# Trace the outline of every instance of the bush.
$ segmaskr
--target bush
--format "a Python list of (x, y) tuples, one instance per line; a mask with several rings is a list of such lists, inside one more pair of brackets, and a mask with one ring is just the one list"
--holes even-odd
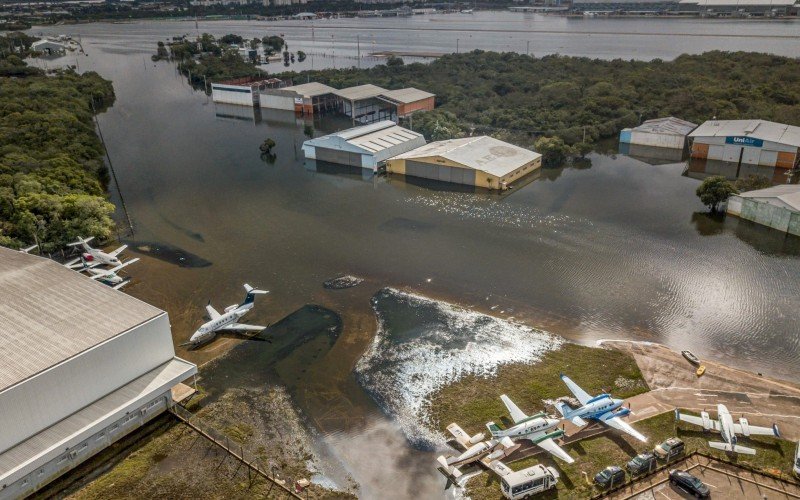
[(712, 176), (705, 179), (696, 190), (696, 194), (700, 198), (701, 202), (709, 208), (712, 213), (717, 213), (720, 204), (726, 201), (729, 197), (738, 193), (735, 187), (723, 176)]

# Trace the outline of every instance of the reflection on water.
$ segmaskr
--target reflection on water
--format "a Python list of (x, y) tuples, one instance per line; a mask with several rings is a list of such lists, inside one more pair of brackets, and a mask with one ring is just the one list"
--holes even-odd
[(688, 151), (684, 149), (657, 147), (619, 142), (619, 153), (624, 154), (648, 164), (653, 165), (676, 163), (685, 159), (688, 155)]
[[(213, 263), (200, 256), (178, 247), (169, 244), (136, 240), (123, 239), (122, 242), (128, 245), (128, 249), (132, 251), (148, 255), (161, 260), (187, 268), (198, 268), (211, 266)], [(168, 225), (186, 234), (193, 239), (200, 242), (204, 242), (202, 235), (183, 228), (163, 217), (162, 220)]]

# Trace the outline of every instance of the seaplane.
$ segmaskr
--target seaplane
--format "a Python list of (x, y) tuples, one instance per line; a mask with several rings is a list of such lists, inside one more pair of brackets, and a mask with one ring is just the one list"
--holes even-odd
[(82, 261), (86, 261), (90, 268), (102, 265), (114, 266), (118, 266), (122, 263), (119, 258), (119, 254), (127, 248), (127, 245), (123, 245), (112, 252), (107, 252), (91, 247), (88, 243), (92, 241), (95, 237), (83, 238), (78, 236), (78, 241), (67, 244), (67, 246), (74, 247), (82, 246), (83, 252), (81, 256), (64, 264), (67, 267), (73, 269), (84, 267)]
[(580, 427), (588, 425), (584, 418), (600, 422), (608, 426), (624, 432), (643, 442), (647, 442), (647, 438), (638, 432), (629, 424), (621, 419), (631, 413), (630, 408), (621, 408), (624, 400), (612, 398), (610, 394), (603, 394), (593, 397), (588, 394), (566, 375), (560, 374), (561, 378), (580, 403), (580, 407), (575, 409), (571, 408), (564, 402), (558, 402), (555, 406), (565, 419)]
[(716, 449), (731, 452), (752, 455), (756, 455), (756, 449), (738, 445), (737, 433), (747, 437), (751, 435), (769, 435), (781, 438), (777, 425), (773, 424), (771, 428), (750, 425), (747, 419), (743, 417), (739, 418), (739, 423), (735, 423), (730, 413), (724, 404), (717, 404), (717, 420), (712, 420), (707, 412), (702, 411), (700, 417), (682, 414), (679, 409), (675, 409), (675, 420), (685, 422), (702, 427), (706, 431), (714, 430), (720, 433), (724, 442), (709, 441), (709, 446)]
[(265, 329), (265, 326), (250, 325), (237, 322), (254, 307), (255, 295), (265, 294), (269, 293), (268, 291), (260, 290), (254, 288), (247, 284), (243, 284), (246, 294), (242, 303), (231, 305), (225, 308), (223, 313), (219, 313), (209, 302), (205, 307), (210, 320), (202, 325), (193, 333), (188, 342), (179, 345), (196, 347), (211, 340), (216, 336), (217, 332), (224, 331), (240, 331), (259, 332)]
[(117, 274), (118, 271), (140, 260), (139, 258), (135, 258), (126, 261), (123, 263), (110, 269), (99, 269), (90, 267), (88, 263), (83, 258), (82, 261), (84, 267), (76, 270), (80, 272), (85, 271), (91, 279), (101, 282), (113, 288), (118, 290), (130, 282), (130, 278), (124, 278)]
[(446, 428), (454, 437), (456, 442), (465, 449), (459, 456), (438, 456), (437, 461), (440, 465), (436, 468), (448, 479), (446, 489), (453, 485), (461, 487), (474, 474), (463, 474), (459, 467), (478, 462), (487, 468), (499, 463), (499, 459), (506, 457), (518, 449), (521, 445), (515, 443), (508, 437), (487, 440), (483, 432), (470, 437), (457, 423), (452, 423)]
[[(557, 429), (560, 420), (551, 418), (542, 412), (531, 415), (527, 415), (505, 394), (500, 397), (506, 407), (515, 425), (503, 430), (493, 422), (487, 422), (487, 427), (493, 439), (499, 439), (510, 438), (515, 441), (522, 439), (528, 440), (554, 456), (568, 463), (573, 463), (574, 459), (567, 454), (554, 440), (565, 435), (564, 429)], [(555, 428), (552, 432), (547, 432)]]

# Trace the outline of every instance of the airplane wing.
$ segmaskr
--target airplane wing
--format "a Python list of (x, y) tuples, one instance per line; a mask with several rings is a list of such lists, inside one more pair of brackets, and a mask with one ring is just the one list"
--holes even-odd
[(781, 437), (776, 424), (769, 428), (766, 427), (747, 425), (748, 431), (749, 432), (745, 433), (742, 425), (734, 422), (734, 430), (736, 434), (755, 435), (767, 435), (777, 437)]
[(573, 463), (574, 459), (561, 448), (550, 438), (544, 440), (537, 443), (536, 444), (543, 449), (558, 458), (568, 463)]
[[(676, 418), (681, 421), (695, 425), (705, 428), (705, 424), (703, 418), (701, 417), (690, 415), (686, 415), (680, 411), (676, 410)], [(708, 420), (708, 424), (716, 431), (720, 431), (720, 426), (717, 420)], [(769, 434), (772, 434), (771, 429)]]
[(584, 406), (592, 397), (582, 389), (573, 381), (570, 378), (563, 374), (561, 374), (561, 378), (570, 390), (579, 401)]
[(112, 257), (116, 257), (117, 256), (127, 248), (128, 246), (129, 245), (125, 244), (108, 254), (112, 256)]
[(118, 284), (113, 286), (112, 288), (116, 290), (119, 290), (126, 285), (132, 281), (129, 279), (127, 279)]
[(213, 320), (221, 316), (213, 307), (210, 303), (205, 306), (208, 315), (211, 320)]
[(525, 413), (520, 410), (517, 406), (507, 395), (503, 394), (500, 397), (503, 402), (508, 410), (511, 417), (515, 424), (529, 417)]
[(447, 430), (454, 436), (455, 440), (465, 448), (469, 448), (473, 443), (470, 442), (471, 437), (456, 423), (452, 423), (447, 426)]
[(495, 460), (487, 464), (485, 464), (488, 468), (500, 476), (505, 476), (515, 472), (499, 460)]
[(262, 331), (267, 327), (261, 326), (236, 323), (233, 323), (220, 328), (220, 330), (239, 331), (247, 331), (258, 332)]
[(612, 412), (607, 412), (600, 417), (600, 420), (609, 426), (624, 432), (643, 442), (647, 442), (647, 438), (637, 431), (630, 425)]

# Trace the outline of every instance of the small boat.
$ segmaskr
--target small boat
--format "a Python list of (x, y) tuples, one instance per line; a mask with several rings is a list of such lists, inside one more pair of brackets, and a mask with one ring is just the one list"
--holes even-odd
[(704, 365), (701, 365), (697, 368), (696, 373), (697, 377), (698, 377), (702, 376), (705, 372), (706, 368)]
[(685, 350), (681, 352), (681, 353), (685, 359), (694, 365), (699, 365), (700, 361), (694, 354), (687, 350)]

